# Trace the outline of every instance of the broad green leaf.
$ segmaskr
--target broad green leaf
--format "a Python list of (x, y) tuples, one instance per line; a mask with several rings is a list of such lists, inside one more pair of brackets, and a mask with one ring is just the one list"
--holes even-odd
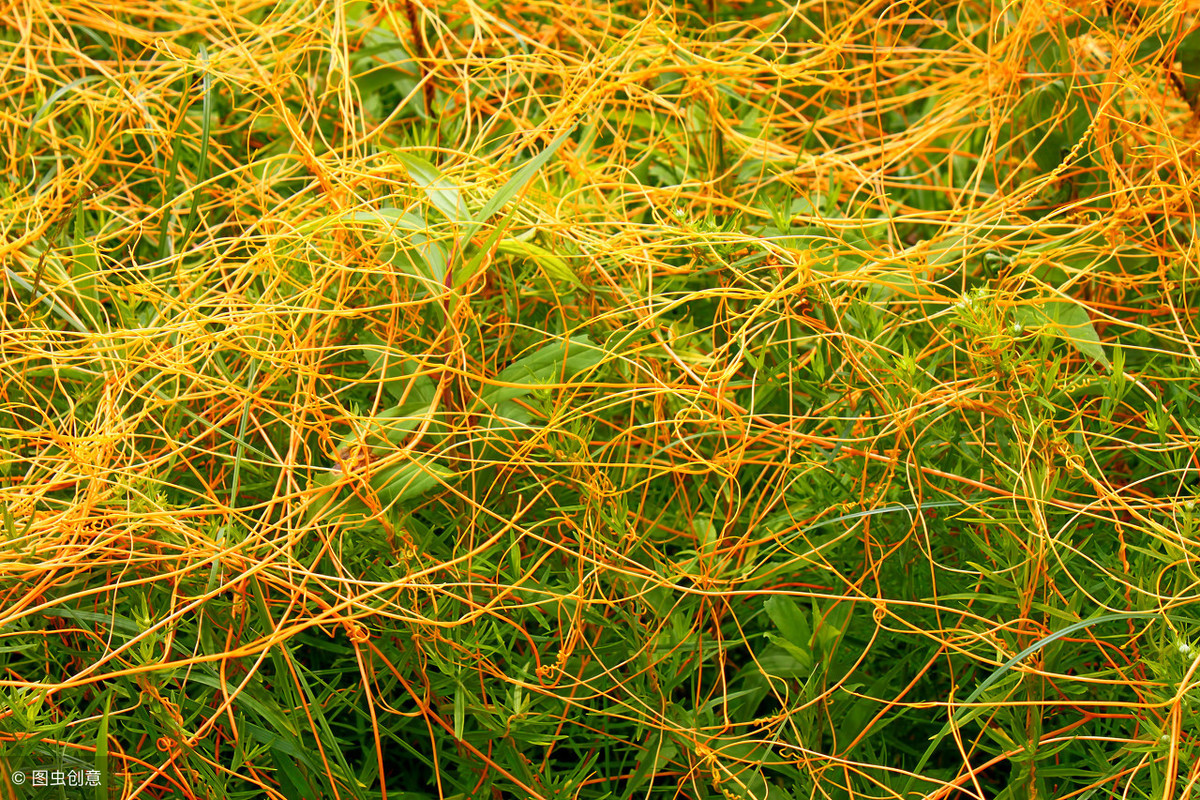
[(386, 67), (376, 67), (367, 72), (354, 75), (352, 79), (360, 95), (366, 103), (373, 95), (378, 95), (385, 90), (392, 90), (402, 96), (406, 95), (414, 88), (417, 81), (410, 74), (401, 69), (396, 69), (390, 66)]
[(1048, 327), (1055, 335), (1076, 347), (1080, 352), (1107, 367), (1111, 366), (1097, 333), (1086, 311), (1082, 306), (1072, 302), (1055, 300), (1034, 305), (1019, 306), (1015, 312), (1016, 320), (1026, 327)]
[(338, 449), (341, 450), (361, 444), (376, 452), (376, 455), (385, 455), (389, 445), (398, 446), (408, 438), (410, 434), (430, 418), (434, 412), (432, 404), (418, 401), (383, 409), (363, 421), (359, 429), (348, 434), (339, 442)]
[(812, 673), (811, 656), (806, 664), (779, 645), (772, 645), (756, 658), (760, 671), (768, 677), (781, 678), (790, 678), (809, 677)]
[[(431, 226), (422, 218), (395, 208), (386, 208), (377, 210), (352, 212), (339, 216), (339, 220), (372, 224), (388, 233), (392, 240), (397, 256), (414, 249), (420, 254), (420, 260), (407, 258), (411, 271), (404, 269), (404, 259), (391, 258), (391, 263), (415, 278), (434, 281), (440, 285), (445, 281), (447, 258), (445, 250), (439, 242), (430, 238)], [(330, 219), (324, 218), (316, 223)]]
[(404, 402), (406, 406), (416, 405), (427, 406), (432, 403), (436, 395), (436, 387), (430, 376), (417, 374), (419, 367), (416, 361), (392, 349), (377, 337), (369, 333), (359, 333), (359, 343), (366, 346), (361, 347), (361, 353), (371, 367), (370, 377), (378, 380), (389, 395), (398, 402)]
[(390, 148), (385, 148), (405, 166), (414, 182), (424, 190), (426, 195), (434, 206), (452, 222), (463, 223), (470, 221), (471, 217), (461, 196), (459, 188), (449, 181), (435, 165), (417, 155)]
[(854, 604), (849, 602), (836, 602), (827, 609), (814, 612), (815, 629), (814, 634), (814, 644), (821, 658), (828, 659), (837, 647), (840, 639), (847, 626)]
[(799, 668), (805, 670), (811, 670), (813, 663), (813, 656), (810, 646), (801, 646), (793, 643), (782, 637), (769, 633), (766, 634), (767, 640), (777, 647), (781, 648), (799, 664)]
[(710, 555), (715, 551), (719, 538), (717, 530), (711, 519), (703, 518), (698, 518), (691, 521), (691, 525), (693, 532), (697, 535), (698, 551), (706, 555)]
[(949, 269), (961, 264), (971, 244), (971, 237), (964, 235), (949, 236), (938, 241), (929, 243), (927, 254), (927, 262), (930, 267), (943, 267)]
[(788, 597), (777, 595), (773, 595), (764, 602), (764, 609), (785, 640), (794, 647), (785, 647), (796, 658), (807, 666), (812, 665), (812, 634), (806, 614), (795, 601)]
[(1176, 50), (1176, 56), (1181, 63), (1181, 77), (1187, 87), (1194, 93), (1200, 74), (1200, 28), (1192, 30), (1181, 39)]
[[(427, 455), (407, 455), (402, 461), (387, 463), (388, 456), (419, 427), (426, 426), (423, 441), (437, 442), (447, 436), (448, 428), (444, 422), (430, 418), (433, 412), (432, 405), (407, 404), (379, 412), (342, 439), (337, 448), (343, 459), (326, 471), (319, 472), (309, 484), (314, 498), (306, 512), (306, 521), (312, 523), (330, 511), (355, 514), (368, 510), (361, 502), (342, 493), (345, 468), (356, 479), (365, 479), (385, 505), (410, 500), (458, 478), (458, 473), (444, 467)], [(365, 449), (371, 458), (365, 458), (359, 448)]]
[(731, 793), (746, 800), (784, 800), (788, 795), (767, 783), (759, 765), (777, 763), (781, 760), (772, 754), (769, 748), (758, 742), (741, 740), (725, 743), (713, 748), (719, 753), (724, 774), (721, 786), (727, 796)]
[(386, 64), (388, 68), (395, 69), (413, 77), (419, 77), (419, 67), (416, 59), (409, 55), (409, 50), (401, 39), (392, 31), (384, 26), (375, 26), (364, 29), (361, 35), (361, 46), (352, 54), (360, 64), (373, 68), (379, 64)]
[(494, 406), (492, 414), (481, 415), (480, 424), (471, 431), (472, 441), (477, 444), (472, 457), (480, 463), (505, 463), (511, 460), (513, 452), (520, 448), (542, 429), (531, 424), (532, 416), (528, 410), (514, 400), (502, 400)]
[(539, 267), (543, 274), (552, 285), (556, 282), (570, 284), (577, 287), (582, 285), (580, 279), (564, 260), (548, 250), (535, 244), (512, 238), (507, 238), (500, 241), (497, 246), (497, 251), (508, 254), (523, 257), (533, 262)]
[[(384, 467), (372, 463), (355, 471), (355, 477), (366, 477), (370, 486), (384, 507), (413, 500), (441, 486), (447, 485), (458, 477), (458, 473), (439, 465), (430, 457), (410, 457), (400, 463)], [(351, 494), (348, 498), (338, 483), (344, 479), (340, 473), (327, 472), (317, 476), (310, 485), (317, 496), (306, 512), (306, 523), (314, 523), (328, 513), (336, 511), (338, 515), (369, 516), (372, 510)]]
[(413, 457), (393, 466), (374, 471), (369, 480), (370, 485), (385, 505), (412, 500), (434, 489), (447, 484), (457, 476), (455, 472), (439, 465), (432, 458), (422, 457)]
[(560, 340), (544, 346), (537, 352), (519, 359), (498, 374), (497, 383), (514, 385), (488, 387), (480, 396), (483, 402), (490, 405), (524, 396), (542, 385), (563, 382), (598, 364), (604, 359), (605, 351), (596, 345), (586, 336), (577, 336), (565, 341)]

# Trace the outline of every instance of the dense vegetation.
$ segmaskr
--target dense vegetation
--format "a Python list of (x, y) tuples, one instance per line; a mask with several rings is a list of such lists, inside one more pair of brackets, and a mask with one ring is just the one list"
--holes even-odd
[[(42, 3), (0, 9), (0, 211), (4, 280), (0, 414), (0, 787), (18, 797), (396, 798), (1180, 798), (1200, 788), (1197, 524), (1198, 370), (1196, 208), (1200, 49), (1194, 3), (1069, 0), (652, 4), (620, 3)], [(80, 790), (15, 784), (34, 770), (95, 770), (101, 785)]]

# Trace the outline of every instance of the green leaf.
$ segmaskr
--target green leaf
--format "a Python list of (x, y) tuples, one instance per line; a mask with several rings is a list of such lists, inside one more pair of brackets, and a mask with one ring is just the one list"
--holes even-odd
[(47, 112), (57, 104), (59, 100), (77, 89), (93, 82), (106, 80), (106, 76), (101, 74), (91, 74), (73, 80), (55, 90), (33, 115), (29, 122), (21, 143), (22, 149), (28, 148), (37, 125)]
[(691, 520), (691, 527), (697, 538), (697, 550), (704, 555), (710, 555), (715, 552), (716, 546), (720, 538), (716, 528), (711, 519), (703, 518), (699, 518)]
[(1181, 64), (1182, 79), (1191, 93), (1195, 93), (1200, 74), (1200, 27), (1185, 35), (1180, 41), (1176, 50), (1176, 56)]
[(484, 206), (476, 216), (474, 223), (465, 230), (462, 239), (467, 242), (474, 236), (479, 227), (521, 191), (537, 172), (570, 136), (575, 126), (572, 126), (557, 137), (546, 149), (529, 159), (518, 171)]
[(490, 405), (524, 396), (542, 385), (563, 382), (602, 362), (606, 353), (586, 336), (577, 336), (565, 341), (557, 341), (546, 345), (536, 352), (520, 359), (499, 373), (496, 382), (515, 385), (490, 387), (481, 393), (480, 397), (483, 402)]
[(1084, 307), (1072, 302), (1055, 300), (1034, 305), (1018, 306), (1015, 312), (1016, 320), (1026, 327), (1048, 327), (1053, 334), (1075, 346), (1080, 352), (1107, 367), (1111, 367), (1099, 337)]
[(79, 202), (76, 206), (73, 244), (70, 265), (70, 275), (76, 297), (80, 303), (78, 307), (85, 318), (91, 321), (93, 330), (103, 330), (106, 326), (106, 317), (103, 311), (97, 289), (97, 277), (100, 265), (98, 248), (93, 242), (87, 241), (83, 213), (83, 203)]
[(458, 271), (454, 284), (456, 288), (465, 284), (478, 274), (486, 265), (485, 258), (514, 218), (519, 207), (514, 206), (497, 225), (484, 243), (476, 251), (473, 257), (463, 268)]
[(802, 674), (812, 669), (813, 661), (813, 655), (808, 645), (800, 646), (779, 636), (769, 633), (766, 634), (767, 640), (787, 653), (798, 665), (796, 669), (801, 670)]
[(582, 285), (580, 279), (564, 260), (550, 251), (535, 244), (512, 238), (504, 238), (497, 246), (497, 250), (502, 253), (526, 258), (536, 264), (546, 278), (552, 285), (556, 282), (568, 284), (577, 287)]
[[(334, 742), (338, 741), (328, 720), (325, 715), (324, 706), (317, 694), (313, 690), (305, 676), (306, 672), (312, 674), (303, 664), (297, 662), (286, 648), (277, 648), (288, 662), (289, 672), (296, 684), (304, 694), (308, 712), (316, 726), (313, 730), (318, 735), (320, 740), (326, 742)], [(364, 798), (363, 785), (351, 779), (354, 774), (340, 746), (329, 750), (339, 769), (341, 775), (347, 778), (340, 784), (356, 798)]]
[(338, 449), (355, 446), (361, 444), (375, 451), (390, 446), (399, 446), (411, 433), (432, 416), (434, 409), (431, 403), (411, 402), (403, 405), (386, 408), (369, 417), (358, 430), (350, 433), (339, 442)]
[[(1023, 142), (1026, 149), (1032, 152), (1035, 163), (1043, 173), (1051, 172), (1061, 164), (1064, 152), (1070, 149), (1074, 144), (1062, 127), (1050, 127), (1049, 121), (1064, 117), (1060, 110), (1067, 100), (1067, 91), (1065, 83), (1061, 80), (1055, 80), (1042, 85), (1030, 99), (1030, 126), (1023, 136)], [(1038, 125), (1035, 121), (1046, 121)]]
[(297, 797), (305, 797), (315, 793), (315, 788), (304, 773), (297, 767), (293, 758), (282, 748), (271, 746), (270, 751), (272, 759), (276, 768), (276, 773), (286, 796)]
[(29, 293), (31, 303), (40, 299), (42, 303), (48, 305), (54, 313), (78, 331), (85, 334), (91, 332), (73, 312), (57, 300), (53, 292), (49, 292), (40, 287), (36, 293), (34, 285), (27, 281), (6, 265), (4, 270), (10, 280), (19, 285)]
[(436, 166), (428, 161), (413, 154), (390, 148), (385, 148), (406, 167), (412, 180), (425, 191), (426, 195), (434, 206), (452, 222), (463, 223), (470, 221), (471, 217), (461, 196), (459, 188), (449, 181)]
[(781, 646), (772, 644), (756, 659), (762, 673), (768, 677), (781, 678), (792, 678), (809, 677), (812, 673), (812, 659), (810, 654), (805, 662), (796, 657), (793, 653)]
[(379, 469), (371, 475), (369, 482), (371, 486), (385, 505), (405, 502), (416, 498), (434, 489), (445, 485), (458, 476), (456, 472), (439, 465), (431, 458), (423, 457), (414, 457), (394, 466)]
[(1110, 395), (1112, 402), (1117, 403), (1124, 399), (1126, 384), (1126, 376), (1124, 370), (1124, 350), (1118, 345), (1115, 349), (1113, 368), (1109, 380)]
[(194, 229), (198, 218), (200, 197), (199, 186), (206, 181), (210, 162), (208, 156), (213, 114), (213, 96), (211, 83), (212, 79), (209, 68), (209, 57), (204, 44), (198, 44), (198, 56), (202, 72), (202, 94), (201, 98), (202, 110), (201, 140), (199, 157), (197, 161), (196, 180), (192, 195), (192, 202), (184, 229), (184, 239), (186, 240)]
[(961, 263), (968, 252), (972, 239), (967, 235), (960, 235), (956, 236), (949, 236), (938, 241), (928, 244), (927, 262), (929, 267), (950, 267)]
[(673, 742), (664, 742), (662, 732), (656, 732), (641, 752), (641, 757), (637, 758), (637, 766), (629, 780), (623, 799), (628, 800), (636, 796), (644, 796), (645, 792), (640, 791), (645, 785), (650, 776), (656, 774), (680, 754), (678, 748)]
[(1159, 612), (1118, 612), (1100, 616), (1075, 623), (1044, 637), (1020, 652), (1002, 664), (985, 679), (959, 706), (950, 719), (934, 737), (915, 768), (910, 774), (901, 793), (902, 797), (907, 797), (914, 782), (921, 774), (925, 766), (941, 741), (952, 728), (961, 724), (963, 718), (986, 710), (984, 706), (975, 707), (971, 705), (989, 688), (1001, 679), (1016, 665), (1030, 655), (1040, 650), (1046, 646), (1075, 632), (1104, 622), (1142, 618), (1155, 618), (1161, 616)]
[(789, 796), (767, 783), (761, 769), (762, 764), (778, 764), (779, 760), (767, 747), (757, 742), (743, 740), (724, 743), (717, 749), (721, 758), (724, 776), (721, 786), (727, 797), (731, 793), (746, 800), (782, 800)]
[(773, 595), (764, 602), (764, 608), (768, 616), (787, 640), (801, 647), (807, 648), (811, 646), (812, 633), (807, 620), (807, 616), (795, 601), (788, 597), (780, 595)]
[(100, 773), (100, 782), (96, 789), (95, 795), (97, 800), (109, 800), (110, 774), (108, 750), (109, 724), (113, 691), (111, 689), (105, 693), (104, 707), (96, 737), (96, 745), (94, 757), (95, 768)]
[(416, 374), (419, 368), (418, 363), (393, 349), (389, 345), (370, 333), (359, 333), (359, 343), (367, 346), (360, 348), (363, 356), (370, 366), (372, 377), (377, 376), (385, 391), (397, 402), (404, 402), (406, 406), (429, 406), (436, 396), (436, 386), (430, 376)]
[[(432, 281), (440, 286), (444, 282), (447, 266), (447, 257), (445, 249), (440, 242), (430, 238), (431, 226), (422, 218), (395, 208), (387, 208), (377, 210), (353, 212), (339, 216), (340, 220), (373, 224), (383, 229), (391, 238), (395, 253), (388, 260), (405, 274), (424, 281)], [(413, 249), (419, 254), (419, 258), (412, 258)], [(330, 218), (323, 218), (318, 224)]]
[(465, 721), (466, 691), (462, 685), (458, 684), (455, 688), (453, 707), (453, 721), (454, 737), (461, 741), (464, 733)]
[(512, 400), (502, 400), (493, 407), (493, 414), (483, 416), (480, 425), (473, 432), (472, 439), (480, 445), (474, 456), (480, 463), (495, 462), (503, 463), (511, 457), (512, 452), (542, 428), (530, 424), (533, 418), (529, 410)]
[(811, 668), (813, 660), (812, 653), (812, 634), (805, 612), (790, 598), (779, 595), (773, 595), (767, 599), (764, 605), (765, 611), (782, 635), (782, 639), (772, 638), (773, 642), (782, 647), (806, 669)]

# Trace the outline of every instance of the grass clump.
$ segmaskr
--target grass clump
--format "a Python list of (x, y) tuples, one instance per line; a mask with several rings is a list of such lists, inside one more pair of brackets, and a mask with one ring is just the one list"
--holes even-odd
[(4, 292), (0, 410), (0, 770), (13, 787), (36, 769), (94, 774), (97, 797), (851, 798), (1189, 797), (1200, 780), (1195, 700), (1196, 388), (1194, 161), (1200, 44), (1193, 10), (1180, 4), (754, 3), (731, 4), (288, 5), (12, 7), (0, 38)]

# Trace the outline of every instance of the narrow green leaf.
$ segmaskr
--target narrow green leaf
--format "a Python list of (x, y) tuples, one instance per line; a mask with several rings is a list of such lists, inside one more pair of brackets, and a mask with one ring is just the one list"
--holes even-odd
[(1123, 348), (1117, 345), (1114, 350), (1113, 368), (1108, 380), (1110, 391), (1109, 396), (1113, 404), (1119, 403), (1124, 399), (1127, 379), (1124, 370), (1125, 361)]
[(94, 243), (87, 241), (84, 219), (84, 209), (82, 200), (76, 204), (70, 273), (73, 289), (79, 302), (78, 306), (85, 318), (91, 321), (93, 330), (104, 330), (106, 318), (103, 311), (96, 285), (99, 268), (99, 252)]
[[(312, 689), (305, 675), (309, 670), (304, 664), (300, 663), (284, 648), (279, 648), (284, 658), (289, 662), (290, 672), (297, 685), (304, 694), (309, 713), (318, 729), (313, 731), (322, 741), (329, 742), (338, 741), (323, 709), (323, 705)], [(339, 785), (361, 800), (365, 798), (364, 787), (352, 778), (354, 774), (341, 747), (331, 747), (327, 751), (337, 763), (340, 773), (345, 778)]]
[(502, 219), (496, 226), (485, 242), (479, 247), (470, 261), (459, 273), (455, 281), (456, 288), (465, 284), (473, 278), (485, 265), (484, 259), (511, 223), (519, 207), (515, 205)]
[(199, 187), (207, 179), (208, 167), (208, 153), (211, 134), (211, 127), (213, 111), (212, 104), (211, 77), (208, 67), (209, 58), (205, 46), (200, 43), (198, 53), (202, 68), (202, 111), (200, 152), (196, 170), (196, 184), (193, 188), (192, 204), (188, 215), (183, 234), (186, 239), (194, 228), (198, 214), (198, 209), (200, 196)]
[(561, 134), (544, 150), (528, 160), (517, 172), (484, 206), (476, 216), (474, 223), (465, 230), (462, 237), (462, 241), (470, 241), (480, 226), (521, 191), (537, 172), (563, 144), (574, 130), (575, 125)]
[(109, 800), (109, 792), (111, 783), (108, 753), (109, 722), (111, 710), (112, 691), (110, 690), (105, 693), (104, 704), (104, 710), (100, 720), (96, 738), (96, 744), (94, 756), (95, 769), (100, 773), (100, 780), (95, 792), (96, 800)]
[(678, 748), (673, 742), (663, 742), (663, 734), (660, 730), (653, 735), (656, 741), (649, 742), (642, 752), (642, 757), (637, 759), (637, 766), (626, 787), (626, 791), (623, 796), (624, 800), (630, 800), (635, 796), (645, 794), (640, 791), (650, 777), (665, 767), (670, 761), (678, 756)]
[(9, 267), (5, 266), (4, 270), (9, 279), (19, 285), (29, 293), (33, 302), (39, 299), (50, 308), (53, 313), (76, 330), (82, 333), (89, 333), (88, 329), (80, 319), (68, 308), (58, 301), (51, 291), (38, 293), (33, 285), (17, 274)]
[(93, 82), (105, 80), (106, 76), (99, 74), (91, 74), (73, 80), (54, 91), (34, 114), (23, 138), (22, 149), (28, 148), (34, 130), (38, 123), (53, 106), (63, 97), (78, 88)]
[(402, 401), (407, 405), (427, 406), (432, 403), (436, 395), (436, 386), (430, 376), (416, 374), (420, 367), (416, 361), (395, 350), (378, 338), (368, 333), (360, 333), (358, 342), (364, 346), (359, 350), (371, 368), (370, 377), (378, 380), (388, 394), (396, 401)]
[[(158, 258), (161, 262), (165, 258), (167, 250), (167, 232), (171, 214), (170, 207), (175, 197), (176, 187), (176, 181), (179, 159), (183, 148), (176, 142), (167, 164), (166, 177), (162, 185), (162, 191), (160, 197), (160, 204), (162, 208), (159, 232)], [(179, 112), (182, 117), (184, 106), (180, 107)], [(163, 138), (167, 138), (165, 132)]]
[(1016, 665), (1029, 656), (1050, 644), (1077, 631), (1105, 622), (1138, 618), (1156, 618), (1164, 615), (1159, 612), (1119, 612), (1104, 615), (1072, 624), (1041, 639), (1020, 652), (1001, 665), (966, 698), (951, 718), (934, 737), (912, 772), (900, 794), (901, 797), (908, 797), (913, 783), (919, 776), (943, 738), (950, 732), (952, 726), (960, 724), (962, 719), (974, 710), (970, 707), (986, 690), (997, 682)]
[(240, 488), (240, 472), (246, 446), (245, 437), (259, 364), (258, 359), (252, 359), (247, 380), (247, 394), (238, 426), (236, 440), (231, 486), (230, 508), (236, 508), (238, 504), (238, 496)]
[(317, 791), (306, 775), (297, 768), (294, 758), (283, 748), (271, 746), (270, 751), (284, 795), (292, 797), (307, 797)]
[(456, 739), (462, 740), (465, 726), (465, 716), (466, 694), (464, 687), (460, 683), (455, 687), (453, 711), (453, 723), (454, 735)]
[(187, 417), (200, 425), (203, 430), (211, 431), (238, 444), (243, 449), (243, 457), (245, 452), (251, 453), (264, 461), (270, 461), (272, 457), (263, 451), (248, 444), (241, 436), (228, 433), (223, 429), (213, 425), (211, 421), (197, 415), (184, 405), (179, 403), (175, 399), (151, 385), (152, 378), (141, 385), (140, 389), (151, 393), (164, 402), (165, 406), (181, 411)]

